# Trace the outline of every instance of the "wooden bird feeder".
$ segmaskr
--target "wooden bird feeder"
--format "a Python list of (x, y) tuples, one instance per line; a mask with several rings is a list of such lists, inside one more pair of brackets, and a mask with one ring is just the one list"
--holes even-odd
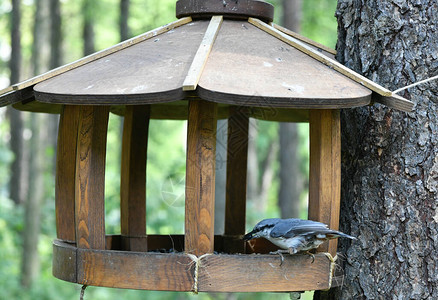
[[(20, 110), (37, 112), (60, 113), (56, 175), (56, 207), (57, 237), (53, 246), (53, 275), (62, 280), (87, 285), (134, 289), (207, 292), (252, 292), (322, 290), (339, 284), (342, 275), (333, 274), (333, 264), (323, 252), (336, 256), (337, 241), (333, 240), (319, 248), (313, 263), (308, 255), (286, 256), (282, 266), (278, 256), (267, 254), (274, 249), (266, 240), (244, 243), (248, 131), (249, 117), (273, 121), (310, 122), (310, 157), (309, 218), (328, 224), (333, 230), (338, 228), (340, 204), (340, 157), (341, 153), (340, 109), (369, 105), (373, 100), (404, 111), (412, 111), (413, 104), (334, 61), (334, 51), (272, 23), (274, 7), (262, 1), (250, 0), (179, 0), (176, 4), (177, 21), (146, 33), (39, 76), (12, 86), (0, 92), (0, 105), (11, 105)], [(185, 235), (148, 235), (146, 231), (146, 159), (149, 119), (175, 119), (188, 120), (187, 139), (185, 218)], [(105, 235), (104, 202), (104, 182), (108, 117), (110, 112), (124, 116), (121, 179), (121, 235)], [(214, 235), (215, 150), (217, 120), (221, 118), (228, 118), (228, 132), (225, 235)], [(157, 253), (152, 250), (174, 247), (176, 253)]]

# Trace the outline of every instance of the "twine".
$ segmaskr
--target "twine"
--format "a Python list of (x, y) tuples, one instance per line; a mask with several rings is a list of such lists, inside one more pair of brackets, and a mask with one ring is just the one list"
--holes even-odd
[(83, 285), (81, 289), (80, 296), (80, 300), (83, 300), (84, 298), (85, 290), (87, 287), (87, 285)]
[(427, 79), (423, 80), (417, 82), (406, 86), (396, 90), (392, 93), (396, 94), (404, 90), (418, 85), (421, 84), (438, 79), (438, 75), (431, 77)]
[(330, 261), (330, 265), (329, 280), (329, 286), (327, 290), (329, 290), (330, 289), (332, 285), (332, 281), (334, 276), (334, 272), (336, 264), (338, 257), (336, 254), (334, 258), (330, 253), (324, 253), (326, 256)]
[(199, 269), (201, 266), (201, 259), (207, 256), (212, 255), (211, 253), (207, 253), (207, 254), (202, 255), (199, 257), (198, 257), (195, 255), (191, 254), (187, 254), (192, 260), (195, 265), (194, 274), (194, 282), (193, 286), (192, 291), (194, 294), (198, 294), (198, 285), (199, 273)]

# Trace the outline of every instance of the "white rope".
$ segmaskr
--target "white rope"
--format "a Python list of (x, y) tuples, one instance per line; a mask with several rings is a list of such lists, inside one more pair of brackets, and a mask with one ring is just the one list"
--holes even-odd
[(438, 75), (437, 75), (430, 78), (423, 80), (417, 82), (404, 87), (393, 91), (394, 94), (398, 93), (404, 90), (418, 85), (421, 84), (425, 83), (438, 79)]
[(336, 264), (338, 257), (336, 254), (334, 258), (330, 253), (324, 253), (330, 261), (330, 265), (329, 282), (329, 286), (327, 290), (329, 290), (330, 289), (332, 285), (332, 281), (334, 276), (334, 272)]
[(211, 253), (207, 253), (207, 254), (202, 255), (199, 257), (198, 257), (195, 255), (191, 254), (187, 254), (192, 260), (195, 265), (194, 274), (194, 281), (193, 288), (192, 290), (194, 294), (198, 294), (198, 283), (199, 273), (199, 269), (201, 266), (201, 259), (207, 256), (212, 255)]

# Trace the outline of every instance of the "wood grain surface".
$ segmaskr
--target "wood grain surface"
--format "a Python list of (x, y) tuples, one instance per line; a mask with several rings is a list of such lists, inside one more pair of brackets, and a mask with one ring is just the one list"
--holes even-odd
[(80, 108), (77, 106), (64, 106), (61, 114), (59, 123), (57, 147), (56, 164), (55, 202), (57, 238), (66, 241), (73, 242), (76, 240), (75, 217), (75, 197), (76, 159), (77, 141), (79, 120)]
[(223, 20), (223, 16), (213, 16), (210, 21), (209, 25), (206, 31), (203, 39), (199, 47), (191, 64), (187, 75), (183, 83), (183, 91), (195, 91), (200, 78), (209, 54), (219, 31)]
[[(121, 166), (121, 185), (120, 189), (121, 197), (121, 232), (123, 236), (130, 237), (140, 237), (146, 235), (146, 167), (150, 110), (150, 106), (127, 106), (124, 118)], [(147, 250), (144, 248), (140, 249), (133, 246), (125, 250)]]
[[(338, 230), (339, 226), (340, 197), (341, 185), (341, 147), (340, 124), (340, 110), (312, 110), (310, 113), (310, 159), (309, 182), (309, 204), (308, 213), (309, 219), (321, 222), (327, 224), (331, 229)], [(316, 251), (323, 252), (329, 252), (334, 257), (337, 251), (337, 239), (330, 241), (320, 246)]]
[(208, 21), (196, 21), (173, 29), (155, 37), (128, 47), (52, 78), (38, 84), (34, 87), (36, 99), (41, 102), (56, 103), (85, 104), (91, 105), (96, 104), (147, 104), (180, 100), (185, 97), (182, 88), (183, 82), (196, 52), (203, 38), (208, 25)]
[(371, 91), (329, 67), (271, 35), (244, 21), (225, 20), (223, 23), (199, 82), (198, 93), (200, 97), (207, 100), (236, 105), (267, 107), (315, 108), (330, 108), (362, 106), (370, 103)]
[(109, 287), (166, 291), (192, 291), (194, 278), (193, 273), (194, 264), (191, 258), (184, 254), (174, 254), (148, 253), (117, 251), (105, 251), (78, 249), (77, 258), (78, 265), (77, 269), (78, 283), (82, 284)]
[(199, 99), (189, 101), (189, 113), (187, 133), (186, 185), (185, 216), (185, 252), (198, 256), (214, 252), (214, 207), (215, 185), (215, 163), (217, 112), (217, 104)]
[(245, 234), (246, 206), (247, 174), (248, 140), (249, 114), (249, 109), (245, 107), (232, 107), (230, 110), (230, 116), (228, 120), (227, 151), (226, 186), (225, 225), (224, 235), (233, 236), (237, 238), (228, 240), (229, 244), (225, 245), (226, 252), (231, 253), (244, 253), (244, 244), (241, 237)]
[(80, 106), (79, 128), (77, 146), (75, 190), (76, 243), (79, 248), (96, 249), (105, 249), (105, 220), (104, 197), (106, 146), (109, 111), (109, 107), (103, 106)]
[(199, 269), (199, 291), (212, 292), (283, 292), (294, 291), (317, 290), (328, 288), (330, 263), (327, 257), (323, 254), (316, 254), (314, 263), (309, 255), (285, 255), (283, 264), (280, 266), (281, 261), (279, 255), (213, 255), (202, 258)]
[[(195, 284), (195, 258), (198, 265), (197, 286), (199, 292), (282, 292), (326, 289), (329, 285), (330, 260), (323, 254), (316, 254), (314, 263), (309, 255), (284, 255), (284, 263), (280, 266), (280, 255), (236, 255), (212, 254), (196, 258), (183, 253), (142, 253), (138, 252), (80, 249), (59, 241), (55, 241), (53, 246), (54, 250), (54, 275), (60, 279), (92, 286), (167, 291), (193, 291)], [(342, 285), (342, 275), (337, 272), (332, 282), (332, 287)]]

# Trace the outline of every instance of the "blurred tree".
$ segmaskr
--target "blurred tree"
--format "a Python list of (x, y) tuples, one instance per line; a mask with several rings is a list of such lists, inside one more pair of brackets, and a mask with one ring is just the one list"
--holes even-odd
[[(280, 186), (279, 189), (278, 202), (280, 209), (280, 213), (282, 218), (300, 217), (300, 199), (303, 183), (303, 178), (305, 175), (300, 172), (299, 144), (298, 127), (296, 123), (280, 123), (279, 128), (279, 138), (280, 142), (279, 153), (280, 168), (279, 173)], [(301, 0), (283, 0), (282, 3), (283, 8), (282, 25), (287, 28), (296, 32), (300, 32), (301, 14)]]
[[(25, 288), (29, 288), (39, 273), (39, 264), (38, 243), (40, 235), (40, 214), (41, 208), (45, 192), (44, 177), (45, 170), (43, 166), (44, 162), (49, 162), (53, 161), (45, 157), (45, 149), (47, 146), (47, 134), (42, 136), (41, 132), (48, 132), (48, 130), (42, 130), (43, 124), (48, 124), (42, 120), (48, 117), (37, 114), (31, 114), (29, 127), (32, 133), (30, 143), (26, 145), (29, 152), (29, 169), (27, 178), (28, 182), (28, 192), (24, 207), (24, 225), (22, 237), (23, 241), (21, 265), (21, 283)], [(49, 0), (36, 0), (35, 7), (33, 30), (32, 60), (34, 76), (48, 69), (48, 51), (45, 51), (48, 47), (48, 40), (49, 24), (47, 16), (49, 9)]]
[[(62, 30), (61, 7), (59, 0), (49, 0), (50, 24), (50, 29), (48, 30), (50, 33), (50, 60), (49, 69), (53, 69), (62, 65), (63, 56), (62, 53)], [(47, 121), (47, 130), (49, 133), (47, 136), (47, 142), (49, 146), (53, 152), (51, 153), (56, 153), (55, 148), (56, 150), (58, 130), (59, 116), (57, 115), (46, 115)], [(50, 167), (53, 175), (55, 173), (56, 163), (56, 155), (53, 155), (53, 159), (51, 161), (51, 165)], [(36, 76), (40, 73), (35, 73)]]
[(60, 0), (50, 0), (50, 47), (51, 51), (50, 60), (50, 69), (56, 68), (62, 64), (62, 26), (61, 15)]
[(129, 14), (130, 1), (128, 0), (120, 0), (120, 11), (119, 22), (120, 36), (120, 40), (123, 41), (129, 38), (130, 36), (130, 32), (128, 24)]
[[(24, 174), (23, 170), (24, 168), (23, 133), (23, 118), (22, 113), (10, 107), (7, 108), (7, 113), (10, 123), (10, 131), (11, 135), (10, 144), (11, 151), (14, 153), (14, 159), (11, 165), (11, 176), (9, 184), (9, 197), (17, 204), (24, 203), (25, 194)], [(22, 58), (21, 51), (21, 32), (20, 28), (21, 20), (21, 9), (20, 0), (12, 0), (12, 8), (10, 21), (11, 31), (11, 56), (9, 65), (10, 69), (10, 80), (11, 84), (19, 82), (20, 78), (21, 62)]]
[(94, 21), (95, 16), (92, 12), (97, 13), (93, 10), (96, 0), (83, 0), (82, 3), (83, 30), (83, 42), (84, 44), (83, 48), (83, 52), (85, 56), (91, 54), (95, 52), (95, 34), (94, 25), (95, 19)]

